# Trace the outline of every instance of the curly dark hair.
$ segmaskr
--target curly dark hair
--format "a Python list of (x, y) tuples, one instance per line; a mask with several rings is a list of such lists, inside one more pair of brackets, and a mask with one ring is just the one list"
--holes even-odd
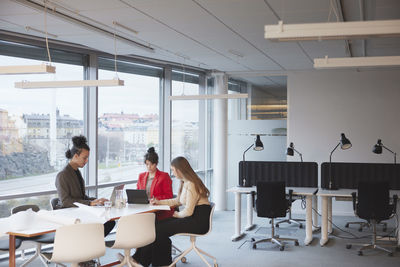
[(159, 159), (158, 155), (155, 151), (154, 147), (150, 147), (147, 151), (147, 152), (144, 157), (144, 162), (145, 164), (147, 160), (154, 164), (158, 164)]
[(77, 136), (72, 137), (73, 146), (72, 148), (67, 150), (65, 153), (66, 158), (71, 159), (75, 154), (80, 155), (81, 152), (83, 148), (84, 149), (88, 151), (90, 151), (90, 149), (88, 145), (87, 144), (87, 140), (85, 136), (81, 135)]

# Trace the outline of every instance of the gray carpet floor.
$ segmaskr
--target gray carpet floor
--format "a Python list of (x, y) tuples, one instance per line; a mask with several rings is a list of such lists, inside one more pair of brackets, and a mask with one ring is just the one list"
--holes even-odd
[[(367, 227), (360, 233), (356, 226), (344, 228), (345, 222), (357, 220), (353, 217), (334, 216), (333, 223), (343, 230), (336, 228), (327, 245), (322, 248), (319, 243), (320, 233), (315, 231), (313, 242), (308, 246), (304, 245), (305, 230), (293, 225), (283, 224), (276, 230), (281, 237), (297, 237), (301, 246), (296, 246), (292, 243), (287, 243), (283, 252), (277, 246), (268, 243), (260, 244), (255, 251), (250, 241), (252, 237), (256, 239), (263, 238), (271, 232), (269, 220), (255, 217), (256, 228), (248, 232), (244, 238), (235, 242), (230, 241), (234, 228), (234, 211), (216, 211), (214, 214), (212, 231), (208, 236), (199, 238), (197, 242), (198, 247), (204, 250), (217, 258), (218, 266), (227, 266), (231, 267), (242, 266), (250, 266), (254, 267), (263, 266), (294, 266), (331, 267), (361, 266), (365, 267), (380, 266), (400, 266), (400, 251), (389, 257), (387, 253), (376, 251), (365, 252), (363, 256), (357, 256), (357, 248), (346, 249), (346, 243), (364, 243), (370, 241), (372, 230)], [(191, 252), (187, 257), (187, 263), (178, 263), (177, 266), (206, 266), (195, 253)], [(173, 237), (173, 244), (182, 249), (189, 247), (189, 237)], [(386, 232), (382, 232), (382, 228), (378, 226), (378, 232), (387, 235), (394, 235), (396, 223), (395, 217), (388, 221), (388, 228)], [(107, 248), (107, 253), (101, 260), (102, 264), (116, 260), (116, 251)], [(0, 261), (0, 267), (8, 266), (8, 259)], [(42, 266), (41, 262), (36, 260), (29, 266)], [(23, 262), (18, 258), (17, 267)], [(385, 242), (389, 244), (396, 244), (393, 242)], [(245, 214), (242, 218), (244, 225)], [(302, 217), (294, 214), (293, 217)]]

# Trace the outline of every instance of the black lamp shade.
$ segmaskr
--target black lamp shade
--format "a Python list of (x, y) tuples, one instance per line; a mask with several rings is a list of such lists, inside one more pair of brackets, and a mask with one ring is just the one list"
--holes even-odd
[(340, 141), (341, 149), (346, 150), (344, 149), (348, 149), (352, 147), (352, 145), (349, 139), (346, 138), (344, 133), (341, 133), (341, 139)]
[(377, 144), (374, 145), (372, 152), (376, 154), (382, 154), (382, 144), (381, 139), (378, 139)]
[(263, 144), (260, 138), (260, 135), (257, 135), (256, 138), (255, 143), (254, 150), (259, 151), (263, 150), (264, 149)]
[(293, 144), (292, 141), (287, 149), (287, 153), (285, 153), (289, 156), (294, 156), (294, 148), (293, 150), (294, 146)]

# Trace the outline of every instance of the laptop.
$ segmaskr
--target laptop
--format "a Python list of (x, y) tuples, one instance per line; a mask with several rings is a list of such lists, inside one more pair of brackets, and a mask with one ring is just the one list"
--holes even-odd
[(114, 186), (110, 199), (111, 203), (112, 201), (112, 206), (115, 206), (116, 195), (116, 191), (119, 190), (123, 190), (125, 185), (126, 184), (122, 184), (120, 185)]
[(149, 202), (146, 190), (128, 189), (126, 189), (126, 193), (128, 198), (128, 203), (131, 204), (148, 204)]

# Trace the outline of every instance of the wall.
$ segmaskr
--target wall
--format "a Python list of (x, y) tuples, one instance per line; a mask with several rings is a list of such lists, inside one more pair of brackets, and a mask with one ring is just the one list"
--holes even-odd
[[(382, 139), (383, 144), (395, 152), (400, 152), (400, 70), (390, 71), (317, 71), (288, 74), (288, 125), (287, 142), (294, 142), (295, 148), (303, 154), (304, 161), (329, 162), (329, 156), (334, 147), (339, 143), (340, 133), (345, 133), (347, 138), (352, 142), (353, 146), (348, 150), (337, 149), (333, 154), (332, 161), (345, 162), (376, 162), (389, 163), (393, 162), (393, 154), (385, 150), (381, 155), (373, 154), (372, 149), (378, 138)], [(337, 202), (333, 201), (333, 214), (340, 214), (353, 215), (350, 202)], [(287, 161), (296, 159), (292, 157), (288, 157)]]
[[(230, 120), (228, 123), (228, 167), (227, 189), (228, 188), (238, 185), (239, 160), (240, 162), (243, 158), (243, 153), (250, 145), (254, 143), (256, 137), (250, 134), (267, 134), (261, 137), (264, 146), (264, 150), (260, 151), (254, 151), (252, 148), (246, 152), (245, 157), (246, 161), (286, 161), (286, 120)], [(234, 196), (232, 193), (228, 193), (227, 210), (234, 210)], [(246, 208), (246, 198), (242, 196), (242, 206)]]

